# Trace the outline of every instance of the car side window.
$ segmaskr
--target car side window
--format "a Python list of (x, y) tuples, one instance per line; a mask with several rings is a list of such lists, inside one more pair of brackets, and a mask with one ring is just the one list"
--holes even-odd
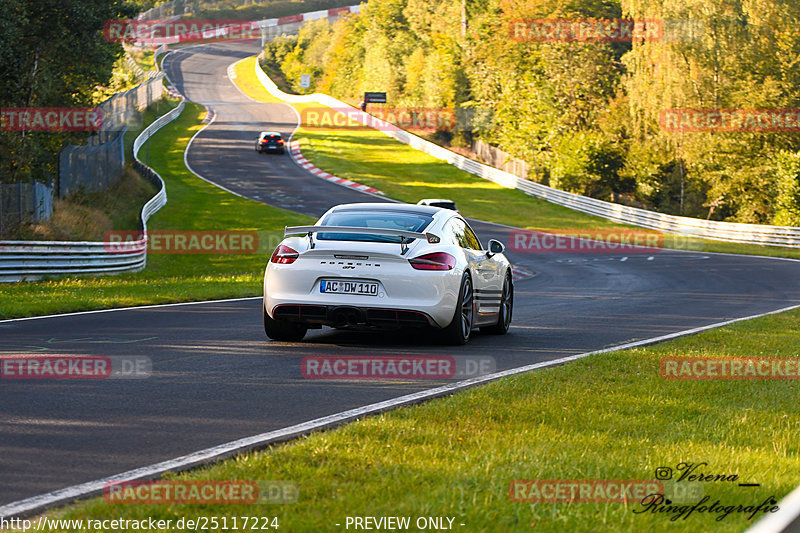
[(468, 247), (475, 250), (482, 250), (481, 244), (478, 238), (474, 232), (468, 224), (465, 224), (465, 237), (469, 245)]
[(457, 218), (453, 218), (448, 222), (448, 227), (452, 236), (453, 244), (463, 247), (465, 247), (465, 243), (464, 234), (465, 226), (463, 222)]
[(454, 218), (448, 223), (457, 244), (463, 248), (470, 249), (479, 250), (481, 249), (479, 241), (475, 235), (462, 219), (458, 218)]

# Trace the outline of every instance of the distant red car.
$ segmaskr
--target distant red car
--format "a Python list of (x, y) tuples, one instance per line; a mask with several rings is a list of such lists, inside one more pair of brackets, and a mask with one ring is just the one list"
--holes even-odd
[(285, 143), (280, 133), (276, 132), (261, 132), (257, 140), (256, 141), (255, 150), (260, 153), (267, 152), (276, 152), (281, 154), (285, 152)]

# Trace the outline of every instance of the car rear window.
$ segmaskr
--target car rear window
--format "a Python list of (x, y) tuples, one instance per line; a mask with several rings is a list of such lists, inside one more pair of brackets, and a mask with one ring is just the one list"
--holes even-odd
[(268, 136), (264, 136), (264, 140), (277, 140), (281, 139), (281, 136), (279, 135), (266, 135)]
[[(427, 215), (415, 213), (387, 212), (335, 212), (330, 214), (321, 222), (321, 226), (340, 226), (388, 229), (415, 232), (423, 232), (431, 223), (433, 218)], [(332, 232), (323, 232), (315, 234), (319, 240), (347, 240), (352, 241), (401, 243), (400, 237), (382, 235), (338, 233)], [(413, 242), (412, 238), (406, 242)]]

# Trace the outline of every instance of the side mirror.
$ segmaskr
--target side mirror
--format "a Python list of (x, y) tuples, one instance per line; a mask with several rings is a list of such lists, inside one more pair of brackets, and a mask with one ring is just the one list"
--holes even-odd
[(490, 239), (488, 245), (489, 243), (489, 247), (488, 254), (490, 256), (503, 253), (506, 247), (499, 241), (494, 239)]

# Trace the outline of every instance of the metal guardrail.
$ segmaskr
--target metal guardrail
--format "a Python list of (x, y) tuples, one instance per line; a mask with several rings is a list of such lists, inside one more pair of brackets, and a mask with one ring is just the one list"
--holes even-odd
[(158, 61), (158, 55), (164, 54), (168, 52), (168, 48), (166, 44), (160, 44), (154, 52), (153, 57), (155, 71), (161, 71)]
[(153, 214), (166, 204), (167, 200), (165, 185), (161, 177), (138, 158), (138, 152), (142, 145), (159, 129), (179, 116), (185, 106), (184, 100), (178, 106), (155, 121), (142, 132), (134, 142), (134, 167), (160, 190), (144, 205), (140, 213), (140, 229), (143, 238), (135, 241), (113, 246), (106, 242), (25, 241), (0, 241), (0, 281), (8, 282), (40, 279), (44, 276), (71, 274), (103, 274), (142, 270), (146, 265), (147, 241), (146, 222)]
[[(142, 132), (133, 143), (134, 168), (158, 187), (159, 192), (143, 206), (140, 215), (140, 229), (143, 237), (136, 241), (121, 243), (38, 241), (0, 241), (0, 282), (34, 280), (50, 275), (77, 274), (99, 274), (141, 270), (146, 267), (147, 238), (146, 223), (150, 216), (166, 204), (167, 198), (163, 180), (155, 171), (143, 163), (138, 157), (139, 150), (156, 131), (176, 118), (186, 105), (183, 99), (179, 106), (158, 119)], [(285, 32), (293, 30), (305, 21), (328, 17), (334, 19), (346, 13), (359, 12), (358, 5), (256, 22), (264, 31)], [(168, 51), (168, 46), (162, 45), (153, 54), (157, 65), (157, 56)]]
[[(253, 30), (257, 29), (261, 32), (262, 46), (269, 39), (282, 34), (293, 34), (298, 32), (303, 23), (313, 20), (325, 18), (333, 20), (347, 14), (360, 12), (360, 5), (354, 5), (315, 11), (256, 21), (219, 21), (219, 26), (205, 31), (192, 31), (155, 38), (149, 38), (144, 41), (137, 41), (136, 46), (142, 46), (145, 42), (167, 44), (185, 44), (197, 42), (203, 39), (224, 39), (234, 34), (240, 34), (244, 29)], [(151, 27), (155, 27), (181, 18), (182, 14), (176, 14), (169, 19), (159, 21)]]
[(800, 228), (713, 221), (664, 214), (612, 203), (563, 191), (536, 183), (473, 160), (439, 146), (357, 109), (328, 95), (317, 93), (309, 95), (294, 95), (282, 92), (260, 67), (257, 60), (255, 70), (258, 78), (270, 94), (290, 103), (317, 103), (339, 109), (348, 108), (348, 116), (360, 123), (380, 130), (386, 135), (465, 171), (505, 187), (519, 189), (527, 194), (571, 209), (617, 222), (667, 232), (715, 240), (740, 243), (790, 247), (800, 247)]

